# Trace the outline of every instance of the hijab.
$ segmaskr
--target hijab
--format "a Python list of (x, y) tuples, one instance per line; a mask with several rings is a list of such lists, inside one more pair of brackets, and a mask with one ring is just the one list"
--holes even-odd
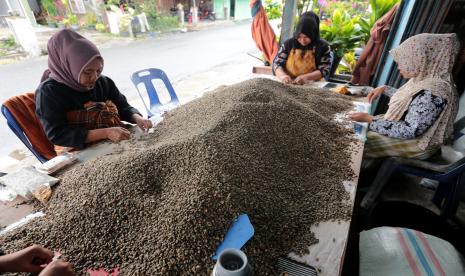
[(429, 147), (443, 144), (452, 136), (453, 130), (453, 123), (457, 114), (458, 104), (458, 96), (452, 80), (451, 72), (460, 46), (456, 34), (429, 34), (425, 33), (410, 37), (406, 40), (397, 48), (390, 51), (390, 53), (397, 64), (399, 68), (416, 75), (400, 88), (397, 91), (391, 98), (388, 110), (384, 117), (386, 120), (399, 121), (407, 110), (414, 96), (422, 90), (429, 90), (433, 95), (438, 96), (447, 101), (447, 105), (434, 124), (420, 137), (419, 147), (425, 149)]
[(73, 89), (82, 92), (90, 90), (79, 83), (81, 74), (84, 68), (96, 58), (100, 58), (103, 62), (100, 52), (94, 44), (79, 34), (69, 29), (63, 29), (50, 38), (47, 45), (48, 53), (48, 68), (44, 73), (42, 77), (41, 82), (49, 78), (53, 79), (68, 86)]
[(320, 21), (318, 15), (317, 15), (313, 12), (306, 12), (302, 14), (301, 14), (299, 22), (296, 27), (296, 29), (294, 33), (294, 38), (297, 40), (300, 34), (302, 33), (311, 38), (311, 43), (306, 47), (312, 47), (317, 44), (320, 39), (320, 35), (319, 24)]

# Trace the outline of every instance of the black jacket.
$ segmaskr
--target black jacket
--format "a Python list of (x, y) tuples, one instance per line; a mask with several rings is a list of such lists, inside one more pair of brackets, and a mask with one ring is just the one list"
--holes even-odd
[(117, 107), (121, 120), (133, 122), (132, 115), (136, 113), (139, 114), (138, 110), (129, 105), (125, 96), (121, 94), (112, 80), (102, 75), (97, 81), (93, 89), (85, 92), (76, 91), (69, 87), (52, 79), (49, 79), (41, 83), (36, 91), (35, 97), (36, 105), (36, 113), (48, 138), (53, 144), (61, 146), (77, 148), (84, 148), (88, 132), (87, 129), (68, 126), (67, 113), (71, 111), (80, 110), (84, 110), (84, 104), (89, 101), (98, 102), (112, 101)]

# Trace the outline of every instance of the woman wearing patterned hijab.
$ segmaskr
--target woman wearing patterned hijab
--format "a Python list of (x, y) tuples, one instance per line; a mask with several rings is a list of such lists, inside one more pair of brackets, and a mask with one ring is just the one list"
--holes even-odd
[(143, 118), (137, 110), (129, 105), (124, 95), (120, 93), (118, 89), (110, 78), (102, 75), (104, 61), (99, 51), (94, 44), (74, 31), (65, 29), (52, 36), (48, 43), (48, 68), (44, 73), (42, 81), (36, 92), (36, 113), (48, 138), (55, 146), (55, 150), (59, 153), (72, 149), (83, 149), (86, 144), (106, 139), (116, 142), (129, 138), (130, 132), (123, 127), (122, 120), (137, 124), (141, 129), (146, 130), (152, 126), (150, 121)]
[(457, 114), (458, 106), (458, 96), (453, 82), (451, 73), (459, 48), (459, 43), (456, 34), (419, 34), (406, 40), (397, 48), (390, 52), (398, 66), (401, 75), (409, 81), (397, 90), (389, 87), (381, 87), (372, 91), (368, 96), (370, 102), (383, 93), (391, 98), (387, 113), (381, 116), (374, 117), (366, 113), (354, 113), (349, 116), (354, 121), (370, 123), (365, 152), (365, 157), (372, 158), (378, 158), (390, 156), (397, 156), (422, 159), (428, 158), (444, 144), (452, 138), (453, 128), (453, 123)]
[(273, 73), (284, 83), (304, 84), (306, 82), (312, 80), (317, 80), (329, 76), (332, 59), (329, 44), (324, 40), (320, 38), (319, 23), (319, 18), (314, 12), (307, 12), (302, 14), (293, 37), (284, 42), (274, 60), (272, 65)]

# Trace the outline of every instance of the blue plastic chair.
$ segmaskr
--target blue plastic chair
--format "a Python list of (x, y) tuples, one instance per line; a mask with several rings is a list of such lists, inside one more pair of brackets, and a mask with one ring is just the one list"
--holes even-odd
[[(371, 212), (377, 199), (393, 174), (399, 172), (414, 175), (425, 178), (437, 180), (439, 184), (431, 201), (440, 209), (440, 215), (445, 218), (454, 218), (461, 198), (465, 191), (465, 157), (460, 158), (454, 162), (450, 162), (441, 155), (435, 155), (427, 160), (423, 160), (395, 157), (391, 157), (384, 160), (372, 184), (360, 203), (361, 207)], [(458, 143), (458, 139), (464, 135), (460, 131), (465, 125), (465, 117), (454, 124), (455, 133), (454, 134), (454, 144)]]
[(26, 136), (22, 129), (19, 125), (16, 120), (12, 114), (8, 109), (6, 106), (2, 105), (1, 107), (1, 111), (7, 121), (7, 123), (9, 127), (14, 133), (24, 144), (36, 157), (41, 163), (48, 161), (48, 159), (41, 155), (34, 147)]
[[(179, 105), (179, 101), (177, 96), (166, 74), (162, 70), (154, 68), (149, 68), (132, 73), (131, 79), (137, 90), (143, 102), (148, 114), (149, 118), (157, 114), (161, 114), (163, 111), (163, 105), (160, 101), (159, 97), (155, 88), (152, 81), (155, 79), (159, 79), (162, 80), (168, 91), (171, 99), (166, 105), (170, 104), (175, 106)], [(138, 86), (141, 83), (143, 83), (145, 87), (149, 97), (150, 102), (150, 106), (148, 107), (143, 98)]]

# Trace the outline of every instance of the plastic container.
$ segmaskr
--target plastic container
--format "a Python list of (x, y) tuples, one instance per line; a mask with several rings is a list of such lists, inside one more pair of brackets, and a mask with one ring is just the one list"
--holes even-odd
[(231, 249), (226, 249), (220, 254), (217, 262), (214, 267), (212, 276), (249, 276), (253, 275), (252, 272), (250, 265), (249, 267), (247, 256), (241, 250), (235, 249), (229, 248)]

